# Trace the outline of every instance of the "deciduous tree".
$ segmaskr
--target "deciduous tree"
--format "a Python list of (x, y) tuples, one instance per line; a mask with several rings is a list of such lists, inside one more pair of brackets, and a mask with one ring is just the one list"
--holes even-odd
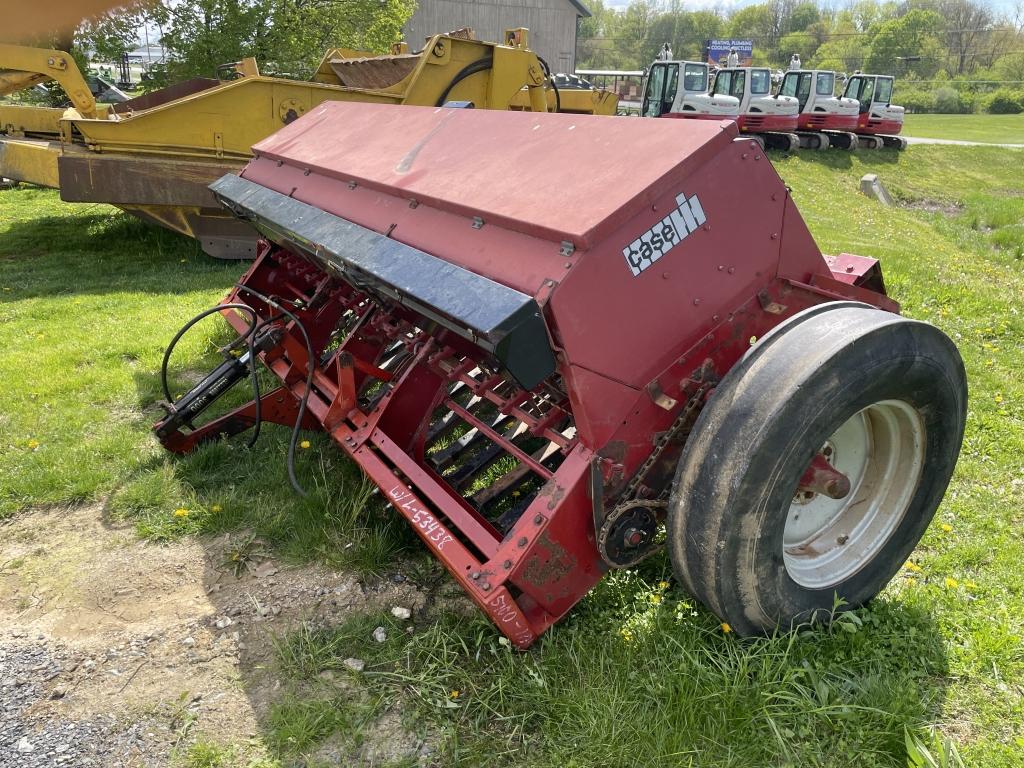
[(236, 61), (247, 56), (255, 56), (266, 70), (302, 78), (310, 75), (326, 49), (330, 47), (348, 47), (382, 53), (400, 38), (402, 26), (415, 9), (415, 0), (188, 0), (184, 2), (161, 1), (141, 3), (128, 10), (111, 13), (79, 29), (78, 44), (93, 49), (100, 58), (114, 59), (137, 45), (137, 30), (144, 24), (158, 26), (163, 32), (162, 43), (168, 55), (168, 75), (175, 80), (198, 76), (212, 76), (219, 65)]

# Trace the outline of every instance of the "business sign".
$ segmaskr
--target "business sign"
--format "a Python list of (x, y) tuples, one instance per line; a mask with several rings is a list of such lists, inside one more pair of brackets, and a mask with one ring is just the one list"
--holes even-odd
[(706, 40), (705, 51), (707, 62), (714, 66), (726, 66), (730, 50), (734, 48), (739, 58), (738, 66), (753, 66), (753, 40), (714, 39), (716, 40)]

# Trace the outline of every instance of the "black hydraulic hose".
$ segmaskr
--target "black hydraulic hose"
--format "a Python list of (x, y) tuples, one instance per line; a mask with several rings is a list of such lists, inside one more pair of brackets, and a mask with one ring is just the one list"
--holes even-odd
[(183, 336), (196, 324), (208, 316), (226, 309), (234, 309), (248, 313), (249, 327), (243, 335), (229, 346), (229, 348), (240, 340), (244, 340), (247, 344), (249, 355), (249, 366), (254, 396), (255, 409), (253, 433), (247, 445), (251, 448), (259, 438), (262, 418), (258, 374), (256, 363), (255, 334), (261, 325), (255, 311), (250, 306), (240, 303), (229, 303), (212, 307), (197, 314), (182, 327), (172, 339), (165, 351), (160, 370), (161, 385), (165, 399), (170, 404), (174, 404), (169, 388), (167, 376), (170, 358), (175, 348)]
[(442, 107), (447, 101), (451, 90), (463, 80), (474, 74), (491, 69), (493, 65), (493, 59), (490, 57), (484, 57), (468, 64), (455, 75), (435, 104), (436, 107)]
[(182, 337), (197, 323), (209, 315), (220, 312), (225, 309), (236, 309), (248, 313), (250, 322), (247, 331), (241, 338), (246, 340), (255, 332), (258, 321), (258, 317), (255, 312), (250, 306), (240, 303), (230, 303), (218, 305), (207, 309), (194, 316), (175, 334), (164, 353), (161, 369), (161, 383), (164, 396), (169, 403), (174, 402), (169, 390), (167, 378), (168, 363), (175, 347)]
[(538, 59), (541, 65), (543, 71), (550, 83), (555, 95), (555, 100), (556, 112), (561, 112), (560, 92), (555, 80), (555, 78), (546, 60), (538, 55)]
[(314, 357), (312, 345), (308, 334), (304, 326), (297, 316), (273, 299), (255, 290), (243, 285), (236, 285), (236, 289), (247, 293), (270, 306), (274, 307), (281, 313), (291, 319), (302, 333), (305, 342), (307, 353), (307, 373), (305, 389), (300, 400), (298, 413), (292, 432), (289, 444), (287, 459), (287, 467), (290, 483), (299, 495), (304, 497), (309, 496), (299, 482), (295, 473), (295, 451), (312, 385), (314, 366)]

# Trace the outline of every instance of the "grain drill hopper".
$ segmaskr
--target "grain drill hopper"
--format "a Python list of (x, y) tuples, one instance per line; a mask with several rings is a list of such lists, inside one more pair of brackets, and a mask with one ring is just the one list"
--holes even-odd
[[(370, 477), (462, 587), (517, 647), (526, 647), (579, 601), (609, 568), (630, 567), (665, 546), (680, 582), (739, 633), (758, 633), (832, 611), (837, 594), (851, 608), (876, 595), (911, 553), (943, 497), (961, 445), (966, 407), (965, 372), (954, 344), (932, 325), (903, 318), (886, 294), (877, 260), (845, 254), (823, 258), (782, 181), (755, 141), (737, 138), (735, 124), (696, 120), (683, 132), (675, 122), (326, 102), (259, 144), (241, 176), (226, 175), (211, 187), (226, 208), (262, 232), (257, 259), (218, 308), (246, 349), (172, 404), (154, 430), (167, 449), (184, 454), (206, 441), (244, 432), (260, 419), (293, 427), (291, 457), (299, 428), (325, 431)], [(257, 357), (281, 382), (247, 406), (202, 422), (203, 410), (233, 383), (247, 378)], [(633, 147), (630, 164), (607, 162), (609, 149)]]
[(0, 95), (47, 80), (57, 80), (70, 95), (73, 110), (0, 104), (0, 176), (58, 189), (65, 201), (110, 203), (144, 219), (197, 239), (209, 255), (230, 258), (253, 258), (255, 245), (253, 230), (224, 212), (207, 187), (224, 173), (238, 171), (251, 156), (251, 146), (326, 100), (439, 106), (448, 101), (466, 101), (478, 108), (543, 111), (556, 104), (565, 111), (614, 114), (618, 102), (614, 94), (598, 91), (558, 94), (548, 93), (546, 65), (528, 48), (527, 30), (507, 31), (504, 45), (477, 41), (469, 30), (433, 36), (420, 53), (410, 53), (403, 43), (385, 57), (337, 48), (327, 52), (310, 83), (262, 76), (252, 58), (230, 68), (225, 81), (202, 78), (180, 83), (112, 107), (96, 104), (69, 54), (0, 44)]

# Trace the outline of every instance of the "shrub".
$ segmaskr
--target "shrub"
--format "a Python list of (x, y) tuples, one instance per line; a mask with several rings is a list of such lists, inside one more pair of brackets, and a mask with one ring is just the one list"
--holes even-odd
[(962, 91), (947, 85), (933, 90), (926, 90), (910, 87), (901, 87), (895, 95), (894, 103), (904, 106), (909, 113), (917, 113), (967, 114), (973, 112), (975, 107), (975, 94), (968, 91)]
[(936, 99), (932, 92), (917, 90), (901, 90), (894, 95), (894, 103), (904, 106), (907, 112), (918, 113), (934, 112), (936, 109)]
[(992, 114), (1017, 114), (1024, 111), (1024, 94), (1004, 88), (994, 91), (988, 98), (986, 104), (986, 111)]
[(951, 87), (946, 86), (936, 89), (934, 93), (935, 105), (935, 111), (939, 113), (950, 114), (962, 114), (971, 112), (973, 108), (973, 100), (969, 94), (965, 94)]

